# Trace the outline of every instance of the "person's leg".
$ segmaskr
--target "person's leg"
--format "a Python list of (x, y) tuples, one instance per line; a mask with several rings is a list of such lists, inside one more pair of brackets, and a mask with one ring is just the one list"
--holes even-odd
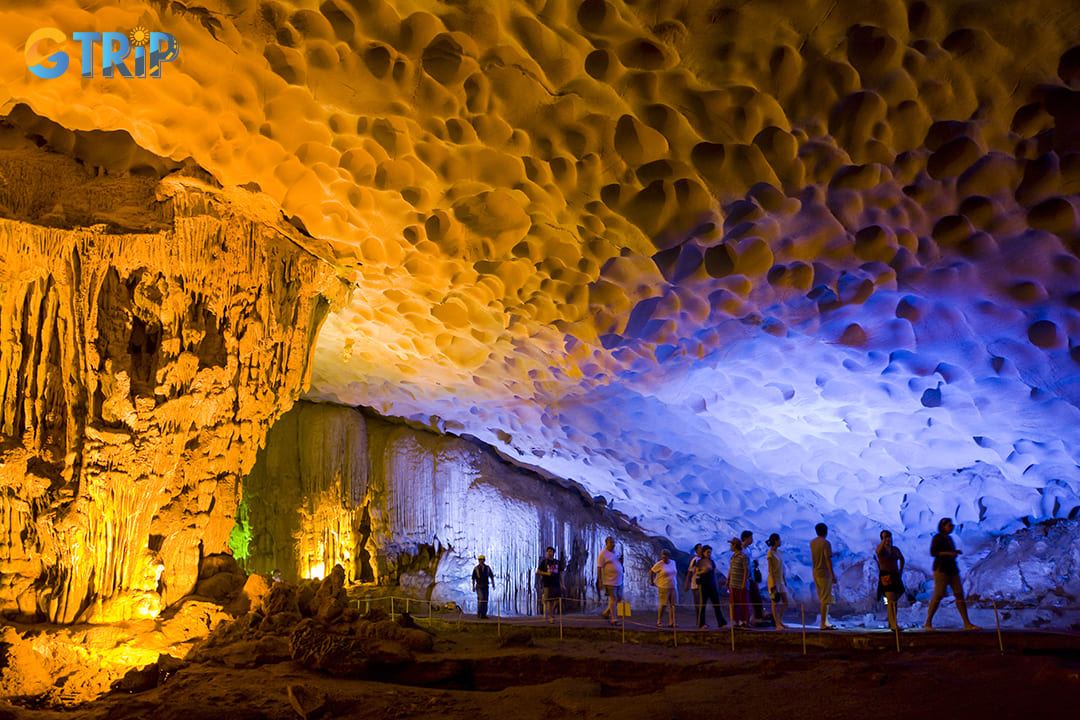
[(695, 611), (695, 615), (698, 619), (698, 625), (702, 623), (703, 614), (702, 605), (702, 596), (700, 588), (693, 588), (693, 595)]
[(957, 608), (964, 624), (964, 629), (969, 630), (982, 629), (970, 621), (968, 614), (967, 607), (960, 576), (957, 574), (950, 579), (950, 583), (956, 600)]
[(478, 617), (481, 619), (486, 619), (487, 615), (488, 593), (488, 588), (477, 588), (478, 608)]
[(779, 626), (781, 629), (785, 629), (788, 627), (783, 622), (783, 618), (786, 613), (788, 606), (788, 602), (786, 593), (782, 593), (781, 598), (778, 621), (779, 619)]
[(823, 574), (814, 578), (815, 586), (819, 599), (819, 616), (821, 629), (827, 629), (828, 625), (828, 606), (831, 599), (831, 578)]
[(705, 628), (705, 612), (710, 602), (711, 602), (718, 619), (722, 616), (719, 610), (719, 598), (717, 588), (702, 588), (702, 610), (699, 617), (699, 628)]
[(784, 606), (777, 602), (777, 594), (773, 593), (770, 593), (770, 604), (774, 622), (774, 626), (778, 629), (785, 627), (782, 621), (783, 616)]
[(763, 608), (763, 604), (758, 584), (751, 577), (748, 587), (749, 592), (748, 594), (753, 613), (753, 618), (756, 620), (762, 620), (764, 615)]
[(675, 619), (676, 595), (675, 589), (671, 589), (669, 592), (669, 600), (668, 604), (669, 614), (669, 625), (674, 628), (676, 623)]
[(819, 600), (819, 617), (821, 630), (827, 628), (828, 598), (828, 591), (825, 585), (827, 580), (823, 578), (819, 578), (815, 577), (815, 584)]
[(945, 594), (947, 585), (947, 576), (943, 573), (934, 571), (934, 592), (929, 603), (927, 617), (924, 625), (924, 629), (932, 629), (932, 620), (937, 610), (939, 605)]
[(727, 622), (722, 613), (720, 599), (718, 590), (713, 590), (713, 607), (718, 628), (726, 626)]

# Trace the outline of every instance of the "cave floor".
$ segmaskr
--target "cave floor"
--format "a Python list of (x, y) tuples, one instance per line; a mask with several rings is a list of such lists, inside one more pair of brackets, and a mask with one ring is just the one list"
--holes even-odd
[(467, 617), (454, 621), (417, 619), (436, 636), (435, 648), (391, 681), (330, 677), (288, 661), (245, 668), (191, 663), (156, 688), (137, 694), (113, 693), (76, 708), (46, 708), (0, 703), (0, 718), (113, 720), (144, 718), (159, 720), (283, 720), (287, 718), (524, 718), (617, 718), (621, 720), (700, 717), (720, 714), (751, 718), (787, 718), (811, 712), (813, 716), (860, 719), (884, 712), (904, 716), (943, 711), (956, 718), (1037, 717), (1067, 709), (1080, 691), (1080, 633), (1009, 631), (997, 632), (904, 631), (897, 651), (895, 635), (886, 631), (838, 630), (833, 632), (765, 630), (658, 632), (654, 624), (649, 630), (614, 628), (595, 616), (567, 617), (562, 628), (532, 619), (478, 621)]

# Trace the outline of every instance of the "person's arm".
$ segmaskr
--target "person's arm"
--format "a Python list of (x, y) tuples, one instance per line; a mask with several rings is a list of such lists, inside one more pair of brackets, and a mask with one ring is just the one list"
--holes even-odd
[(649, 585), (655, 585), (655, 581), (656, 573), (655, 566), (650, 570), (649, 577)]
[(951, 548), (943, 548), (947, 543), (939, 541), (935, 536), (931, 546), (931, 555), (935, 557), (956, 557), (961, 553), (956, 549), (954, 544)]
[(897, 558), (897, 570), (898, 574), (903, 572), (905, 564), (905, 559), (901, 551), (897, 547), (895, 550)]
[(548, 576), (552, 574), (544, 569), (546, 565), (544, 561), (541, 561), (540, 565), (539, 565), (537, 570), (537, 574), (544, 576)]
[(831, 543), (829, 543), (826, 548), (826, 557), (832, 581), (835, 585), (837, 582), (832, 557)]

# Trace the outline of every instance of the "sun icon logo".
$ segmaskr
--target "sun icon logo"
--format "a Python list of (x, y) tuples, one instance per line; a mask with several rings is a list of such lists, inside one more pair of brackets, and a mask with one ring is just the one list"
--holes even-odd
[(150, 31), (141, 26), (135, 26), (129, 33), (129, 38), (132, 46), (137, 47), (144, 47), (149, 44), (150, 38)]

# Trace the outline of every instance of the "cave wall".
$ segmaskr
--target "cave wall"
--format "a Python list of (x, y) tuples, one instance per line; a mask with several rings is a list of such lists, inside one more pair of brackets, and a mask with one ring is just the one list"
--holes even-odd
[[(313, 338), (332, 304), (343, 300), (344, 288), (326, 267), (292, 241), (297, 231), (243, 190), (219, 190), (194, 178), (111, 171), (26, 139), (14, 122), (0, 121), (0, 383), (0, 612), (61, 622), (118, 620), (155, 614), (194, 587), (202, 555), (225, 551), (239, 494), (239, 483), (270, 423), (290, 406), (308, 381)], [(95, 147), (103, 156), (130, 157), (130, 137), (97, 137)], [(86, 136), (68, 132), (69, 149)]]
[(595, 561), (607, 535), (615, 536), (626, 563), (625, 593), (632, 605), (653, 606), (655, 591), (647, 585), (648, 570), (659, 556), (660, 545), (604, 503), (595, 501), (571, 482), (547, 478), (506, 462), (480, 443), (386, 421), (343, 406), (299, 402), (272, 427), (250, 474), (244, 479), (241, 519), (232, 549), (250, 573), (280, 570), (285, 580), (321, 576), (336, 563), (342, 564), (350, 581), (403, 586), (402, 592), (473, 607), (470, 576), (477, 555), (484, 553), (497, 578), (492, 598), (504, 613), (530, 614), (536, 611), (536, 564), (549, 544), (566, 563), (568, 596), (577, 600), (594, 599)]

